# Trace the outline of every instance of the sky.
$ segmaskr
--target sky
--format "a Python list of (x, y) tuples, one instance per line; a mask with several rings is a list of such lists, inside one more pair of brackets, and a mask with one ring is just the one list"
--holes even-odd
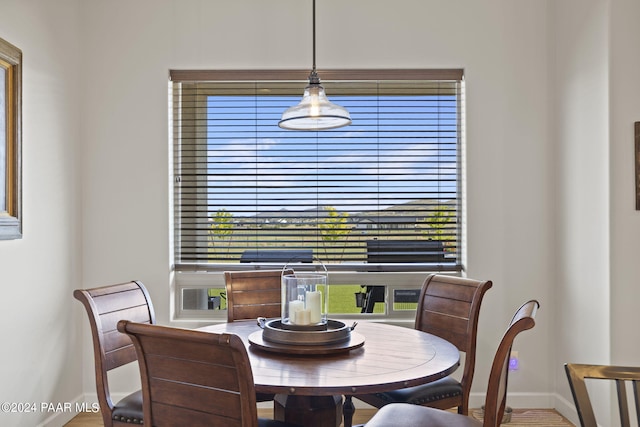
[(207, 162), (210, 212), (224, 209), (238, 216), (251, 216), (260, 211), (315, 209), (324, 206), (335, 206), (339, 211), (354, 213), (381, 209), (419, 199), (451, 200), (457, 197), (457, 102), (454, 96), (393, 96), (368, 99), (347, 96), (333, 97), (329, 96), (332, 102), (340, 104), (349, 110), (353, 124), (344, 128), (318, 132), (282, 130), (276, 125), (283, 110), (299, 101), (297, 97), (245, 97), (209, 96), (207, 103)]

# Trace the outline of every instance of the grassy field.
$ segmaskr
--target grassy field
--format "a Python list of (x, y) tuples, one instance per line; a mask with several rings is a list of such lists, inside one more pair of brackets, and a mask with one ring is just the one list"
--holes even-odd
[[(329, 313), (334, 314), (356, 314), (361, 312), (361, 308), (356, 306), (356, 300), (355, 293), (361, 292), (361, 285), (335, 285), (330, 286), (329, 297)], [(209, 296), (221, 296), (225, 290), (221, 288), (211, 288), (209, 291)], [(384, 304), (380, 303), (376, 303), (374, 309), (374, 313), (384, 313)], [(220, 309), (226, 309), (226, 302), (225, 298), (221, 297), (221, 305)]]

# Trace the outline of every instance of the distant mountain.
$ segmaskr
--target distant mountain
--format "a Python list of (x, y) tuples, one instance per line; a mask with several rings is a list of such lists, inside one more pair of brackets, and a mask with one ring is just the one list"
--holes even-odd
[[(322, 207), (318, 208), (312, 208), (304, 210), (289, 210), (285, 208), (275, 211), (264, 211), (251, 216), (245, 217), (246, 220), (271, 221), (276, 220), (281, 221), (294, 220), (304, 220), (329, 217), (327, 211)], [(383, 215), (386, 216), (404, 216), (416, 212), (424, 211), (426, 207), (434, 206), (441, 204), (437, 200), (427, 199), (417, 199), (401, 204), (396, 205), (380, 210), (371, 210), (354, 213), (350, 213), (350, 218), (377, 216)]]
[[(401, 204), (399, 204), (385, 208), (379, 211), (365, 211), (360, 213), (361, 216), (376, 216), (382, 213), (386, 215), (405, 215), (410, 212), (423, 211), (433, 206), (442, 205), (442, 203), (437, 200), (429, 199), (417, 199)], [(454, 200), (444, 204), (454, 205)]]
[(277, 211), (271, 211), (261, 212), (248, 218), (264, 219), (277, 218), (281, 219), (294, 218), (307, 218), (326, 217), (327, 213), (321, 208), (312, 208), (305, 210), (299, 211), (287, 210), (286, 208), (282, 208)]

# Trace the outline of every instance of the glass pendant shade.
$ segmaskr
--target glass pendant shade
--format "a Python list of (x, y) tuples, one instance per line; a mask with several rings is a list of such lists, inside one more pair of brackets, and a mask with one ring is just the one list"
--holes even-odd
[(286, 110), (278, 124), (280, 128), (291, 130), (311, 130), (309, 131), (332, 129), (348, 125), (352, 122), (348, 111), (344, 108), (329, 101), (322, 86), (319, 83), (311, 82), (304, 90), (303, 98), (300, 103)]
[(281, 128), (289, 130), (303, 130), (314, 131), (332, 129), (342, 127), (352, 123), (349, 113), (346, 109), (329, 101), (322, 86), (316, 71), (316, 45), (315, 0), (313, 0), (312, 28), (313, 38), (313, 67), (309, 78), (309, 82), (304, 91), (303, 97), (299, 104), (288, 109), (283, 113), (278, 125)]

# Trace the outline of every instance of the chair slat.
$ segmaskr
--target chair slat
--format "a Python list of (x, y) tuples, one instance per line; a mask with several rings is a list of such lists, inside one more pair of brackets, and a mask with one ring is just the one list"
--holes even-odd
[(255, 319), (259, 317), (272, 318), (281, 317), (281, 308), (280, 304), (274, 305), (263, 304), (259, 305), (236, 306), (234, 316), (238, 318), (251, 319)]
[(210, 427), (214, 426), (235, 427), (243, 427), (242, 420), (236, 417), (227, 417), (211, 414), (204, 420), (201, 412), (187, 408), (183, 408), (157, 403), (155, 405), (154, 416), (160, 421), (155, 425), (158, 427)]
[(105, 353), (104, 360), (104, 365), (106, 370), (108, 371), (127, 364), (133, 362), (137, 360), (137, 356), (134, 348), (132, 344), (130, 346), (124, 347)]
[(237, 374), (235, 366), (224, 365), (217, 363), (209, 363), (185, 359), (177, 359), (173, 357), (169, 358), (165, 356), (155, 356), (150, 354), (147, 358), (148, 369), (153, 372), (156, 379), (161, 379), (163, 378), (204, 387), (213, 388), (224, 388), (234, 392), (239, 392), (239, 386), (237, 382)]
[(615, 380), (616, 385), (616, 389), (618, 397), (618, 405), (620, 418), (622, 427), (630, 427), (629, 411), (627, 399), (625, 382), (622, 380)]
[(473, 301), (477, 286), (463, 283), (459, 284), (449, 281), (432, 281), (428, 290), (428, 295), (432, 297), (439, 297), (447, 299), (462, 301), (469, 303)]
[(631, 382), (632, 384), (634, 400), (637, 425), (640, 425), (640, 396), (639, 391), (638, 384), (640, 380), (632, 380)]
[(132, 345), (130, 338), (125, 334), (123, 334), (118, 331), (114, 329), (110, 331), (103, 334), (103, 341), (104, 349), (105, 353), (109, 353), (125, 347), (128, 347)]
[[(615, 381), (621, 427), (630, 427), (630, 414), (628, 398), (626, 391), (626, 383), (631, 382), (633, 389), (633, 394), (636, 416), (640, 426), (640, 402), (637, 384), (640, 379), (640, 367), (582, 364), (566, 363), (565, 370), (579, 418), (581, 427), (597, 427), (598, 425), (586, 384), (586, 380), (604, 380)], [(601, 424), (608, 424), (607, 420), (602, 420)]]
[(436, 335), (449, 341), (452, 343), (462, 351), (467, 350), (469, 335), (468, 329), (469, 325), (468, 319), (448, 315), (439, 313), (434, 313), (424, 312), (424, 322), (430, 326), (421, 329), (424, 331)]
[[(234, 284), (234, 290), (241, 292), (244, 291), (254, 291), (275, 289), (279, 290), (281, 283), (281, 277), (279, 273), (275, 275), (270, 272), (266, 272), (269, 274), (262, 276), (258, 276), (255, 278), (247, 277), (239, 279), (235, 279)], [(255, 272), (259, 274), (263, 272)]]
[[(231, 418), (239, 418), (242, 410), (241, 397), (239, 393), (222, 388), (210, 388), (201, 386), (198, 384), (177, 382), (176, 378), (170, 379), (155, 377), (155, 371), (150, 379), (152, 408), (158, 403), (172, 406), (175, 408), (186, 408), (208, 414), (213, 413), (219, 416)], [(154, 420), (159, 419), (154, 413)]]
[(124, 283), (105, 286), (88, 289), (86, 290), (94, 299), (101, 296), (134, 290), (135, 291), (141, 289), (140, 282), (133, 281)]
[(107, 333), (112, 331), (116, 331), (116, 327), (119, 320), (130, 320), (139, 323), (150, 323), (150, 318), (148, 308), (145, 304), (144, 306), (131, 307), (116, 311), (114, 311), (100, 315), (102, 326), (102, 333)]
[(469, 318), (471, 314), (472, 303), (467, 301), (457, 300), (450, 298), (443, 298), (431, 295), (429, 295), (424, 301), (422, 309), (426, 313), (445, 313), (449, 316), (458, 317), (465, 319)]
[(99, 314), (103, 314), (124, 309), (130, 307), (147, 306), (147, 301), (144, 295), (139, 288), (134, 290), (128, 290), (121, 292), (116, 292), (109, 294), (94, 296), (93, 300)]
[(176, 359), (185, 359), (207, 363), (211, 360), (215, 360), (218, 365), (234, 366), (233, 356), (219, 347), (202, 343), (190, 341), (181, 342), (179, 346), (170, 340), (166, 339), (161, 340), (157, 339), (150, 339), (143, 336), (140, 338), (145, 348), (145, 352), (149, 355), (162, 355)]
[(250, 292), (246, 291), (234, 291), (231, 297), (236, 306), (241, 305), (280, 305), (281, 293), (281, 289), (254, 290)]

